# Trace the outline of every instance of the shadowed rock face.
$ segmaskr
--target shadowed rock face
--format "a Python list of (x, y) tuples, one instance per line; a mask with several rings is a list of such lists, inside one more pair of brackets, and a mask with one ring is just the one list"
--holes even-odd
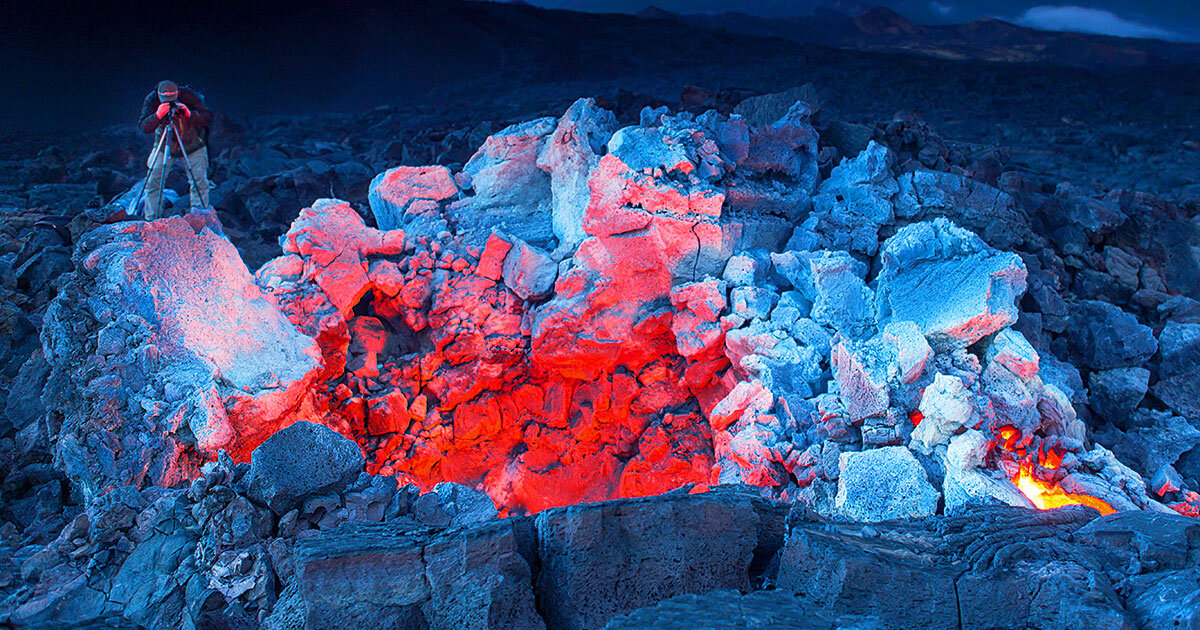
[[(22, 627), (52, 627), (58, 624), (161, 627), (242, 623), (272, 628), (384, 625), (399, 628), (692, 628), (765, 627), (899, 629), (915, 627), (1169, 627), (1194, 623), (1200, 610), (1191, 590), (1200, 543), (1200, 526), (1193, 518), (1138, 510), (1103, 517), (1081, 505), (1052, 511), (974, 507), (959, 515), (862, 523), (824, 519), (800, 507), (764, 499), (746, 488), (721, 487), (701, 494), (677, 493), (547, 510), (536, 516), (435, 525), (423, 517), (413, 488), (397, 488), (392, 479), (363, 474), (350, 484), (304, 500), (303, 506), (279, 516), (246, 495), (250, 465), (223, 460), (208, 467), (189, 489), (124, 494), (119, 501), (98, 501), (60, 540), (26, 561), (24, 571), (41, 581), (38, 589), (8, 601), (7, 621)], [(328, 465), (327, 456), (309, 451), (300, 460), (315, 466)], [(104, 566), (88, 561), (98, 553), (110, 558)], [(439, 500), (450, 492), (422, 495)]]

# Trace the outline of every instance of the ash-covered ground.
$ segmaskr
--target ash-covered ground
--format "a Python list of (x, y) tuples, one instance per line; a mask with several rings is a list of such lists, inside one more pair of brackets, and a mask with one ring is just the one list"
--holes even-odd
[(1200, 271), (1191, 88), (1164, 83), (1195, 68), (1109, 73), (870, 56), (757, 40), (754, 48), (697, 71), (664, 69), (588, 83), (518, 79), (503, 99), (470, 100), (470, 94), (502, 85), (487, 78), (436, 94), (437, 107), (384, 108), (360, 114), (220, 120), (213, 136), (215, 209), (149, 222), (121, 219), (149, 143), (126, 127), (48, 141), (10, 140), (3, 192), (4, 423), (0, 425), (1, 621), (18, 626), (623, 628), (1186, 627), (1200, 617), (1197, 552), (1200, 468)]

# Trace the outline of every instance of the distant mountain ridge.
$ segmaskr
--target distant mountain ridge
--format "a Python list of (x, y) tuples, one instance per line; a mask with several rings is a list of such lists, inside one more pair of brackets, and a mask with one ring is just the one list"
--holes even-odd
[(771, 37), (850, 50), (917, 54), (941, 58), (1016, 63), (1041, 63), (1077, 67), (1133, 67), (1155, 65), (1200, 63), (1200, 44), (1067, 32), (1038, 30), (991, 18), (950, 25), (919, 25), (892, 9), (879, 6), (853, 15), (826, 8), (815, 9), (811, 15), (790, 17), (764, 17), (737, 12), (679, 14), (651, 7), (637, 14), (646, 19), (670, 20), (694, 26), (739, 34)]

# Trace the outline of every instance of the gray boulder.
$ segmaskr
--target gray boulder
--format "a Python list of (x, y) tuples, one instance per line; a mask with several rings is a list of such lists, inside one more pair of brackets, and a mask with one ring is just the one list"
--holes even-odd
[(872, 522), (892, 519), (932, 515), (936, 513), (940, 494), (929, 481), (925, 470), (909, 450), (901, 446), (892, 446), (866, 451), (842, 453), (839, 458), (838, 490), (835, 502), (838, 515), (849, 520)]
[(368, 192), (368, 201), (380, 230), (391, 230), (406, 227), (413, 217), (438, 216), (438, 204), (457, 195), (459, 190), (449, 169), (443, 166), (399, 166), (379, 174), (371, 181)]
[(460, 176), (467, 180), (474, 194), (449, 204), (446, 215), (460, 232), (479, 234), (484, 239), (494, 227), (540, 247), (551, 248), (555, 241), (552, 219), (551, 175), (538, 167), (538, 155), (558, 124), (552, 116), (510, 126), (489, 137), (465, 165)]
[(879, 248), (879, 228), (894, 221), (892, 199), (899, 189), (890, 169), (895, 159), (886, 147), (872, 141), (856, 158), (844, 160), (832, 170), (830, 177), (823, 182), (813, 200), (814, 215), (820, 218), (816, 231), (825, 236), (833, 247), (873, 256)]
[(1159, 367), (1160, 380), (1154, 385), (1154, 395), (1162, 401), (1175, 412), (1190, 418), (1200, 418), (1200, 324), (1184, 324), (1169, 320), (1158, 337), (1158, 349), (1161, 360)]
[(1071, 311), (1068, 338), (1072, 347), (1086, 366), (1096, 370), (1100, 370), (1141, 365), (1157, 351), (1157, 342), (1150, 328), (1139, 323), (1134, 316), (1109, 303), (1089, 300), (1085, 300), (1075, 304)]
[(57, 464), (90, 496), (120, 485), (172, 487), (194, 477), (201, 460), (224, 450), (241, 457), (291, 418), (322, 369), (321, 353), (314, 340), (298, 331), (273, 298), (259, 288), (212, 213), (193, 213), (185, 217), (106, 225), (83, 236), (76, 251), (76, 270), (47, 311), (41, 333), (45, 357), (51, 371), (43, 397), (48, 412), (63, 418), (55, 450)]
[(1021, 243), (1030, 230), (1028, 218), (1015, 199), (1010, 195), (989, 185), (957, 174), (921, 169), (897, 177), (898, 193), (895, 198), (895, 212), (897, 217), (912, 221), (944, 216), (957, 224), (978, 234), (993, 247), (1008, 249)]
[(866, 271), (865, 265), (851, 257), (849, 253), (843, 251), (789, 252), (771, 255), (771, 260), (776, 269), (812, 304), (811, 319), (836, 330), (848, 338), (859, 339), (870, 337), (875, 331), (875, 297), (863, 281)]
[(414, 517), (424, 524), (437, 527), (470, 525), (483, 522), (497, 518), (498, 512), (494, 502), (487, 494), (460, 484), (448, 482), (443, 482), (434, 486), (433, 490), (417, 498), (413, 504)]
[(1090, 374), (1088, 384), (1088, 406), (1100, 417), (1120, 426), (1129, 426), (1128, 416), (1137, 408), (1147, 391), (1151, 371), (1141, 367), (1128, 367), (1096, 371)]
[(965, 347), (1016, 322), (1018, 314), (1016, 304), (1026, 287), (1026, 268), (1017, 254), (994, 251), (974, 234), (955, 226), (946, 219), (940, 219), (906, 226), (886, 241), (882, 253), (882, 269), (878, 278), (877, 301), (880, 321), (911, 321), (917, 324), (935, 350), (944, 351)]
[(514, 238), (514, 242), (503, 260), (502, 275), (505, 285), (523, 299), (542, 299), (551, 293), (558, 271), (558, 266), (545, 251)]
[(247, 476), (248, 496), (256, 501), (269, 507), (278, 515), (284, 514), (310, 496), (340, 491), (357, 478), (364, 467), (364, 458), (359, 445), (323, 425), (302, 421), (278, 431), (253, 451), (250, 470)]

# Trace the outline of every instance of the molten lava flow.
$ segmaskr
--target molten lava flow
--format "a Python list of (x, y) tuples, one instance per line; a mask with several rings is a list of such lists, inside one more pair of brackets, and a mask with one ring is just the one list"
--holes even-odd
[(1039, 509), (1052, 509), (1072, 505), (1085, 505), (1093, 508), (1106, 515), (1116, 511), (1113, 507), (1103, 500), (1086, 495), (1067, 493), (1059, 485), (1036, 479), (1032, 473), (1032, 462), (1026, 460), (1021, 463), (1019, 472), (1013, 481), (1020, 491)]
[(1059, 484), (1036, 478), (1033, 473), (1033, 455), (1040, 453), (1038, 460), (1040, 467), (1054, 471), (1062, 466), (1063, 452), (1057, 448), (1051, 448), (1044, 451), (1039, 447), (1036, 453), (1029, 453), (1027, 449), (1019, 446), (1022, 436), (1020, 431), (1011, 425), (998, 428), (999, 445), (1002, 449), (1021, 458), (1018, 473), (1010, 479), (1024, 495), (1039, 509), (1047, 510), (1072, 505), (1085, 505), (1093, 508), (1106, 515), (1117, 511), (1110, 505), (1101, 499), (1087, 495), (1069, 493), (1063, 490)]

